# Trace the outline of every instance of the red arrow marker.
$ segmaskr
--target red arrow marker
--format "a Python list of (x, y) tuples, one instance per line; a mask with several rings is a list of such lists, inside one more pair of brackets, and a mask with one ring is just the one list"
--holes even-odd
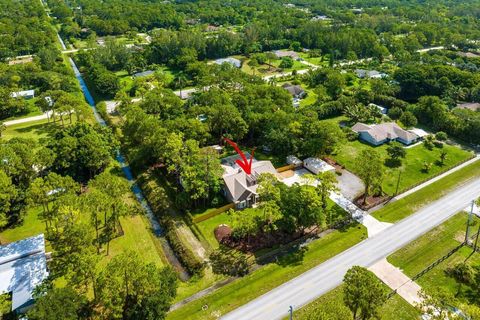
[(237, 158), (236, 163), (243, 169), (245, 173), (249, 175), (251, 174), (251, 170), (254, 153), (255, 149), (253, 149), (250, 157), (249, 162), (243, 152), (241, 151), (236, 143), (227, 138), (223, 138), (227, 143), (231, 145), (234, 149), (240, 156), (243, 160), (238, 159)]

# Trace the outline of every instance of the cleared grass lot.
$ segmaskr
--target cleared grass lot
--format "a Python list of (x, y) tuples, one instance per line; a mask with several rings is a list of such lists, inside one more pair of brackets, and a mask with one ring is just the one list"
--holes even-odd
[[(223, 315), (302, 273), (323, 262), (361, 241), (367, 237), (365, 228), (360, 225), (353, 225), (341, 231), (337, 230), (327, 235), (320, 239), (314, 241), (303, 250), (297, 251), (280, 258), (277, 263), (270, 263), (246, 276), (235, 281), (221, 288), (209, 295), (194, 301), (177, 310), (172, 312), (167, 315), (167, 319), (187, 319), (192, 320), (217, 319), (218, 315)], [(209, 305), (206, 311), (201, 310), (203, 305)]]
[[(461, 212), (439, 226), (393, 254), (387, 258), (389, 262), (403, 270), (406, 275), (413, 277), (457, 246), (464, 240), (467, 220), (467, 213)], [(434, 294), (440, 292), (445, 292), (453, 297), (457, 293), (458, 287), (458, 283), (452, 278), (447, 276), (446, 271), (448, 268), (453, 267), (457, 264), (465, 261), (473, 266), (480, 265), (480, 254), (477, 253), (472, 255), (472, 249), (468, 247), (463, 247), (449, 258), (438, 265), (418, 279), (417, 282), (427, 293)], [(470, 230), (477, 230), (480, 219), (475, 218), (476, 225)], [(462, 302), (469, 303), (461, 295), (460, 298)]]
[[(346, 313), (351, 314), (350, 310), (343, 304), (343, 287), (340, 286), (324, 295), (305, 306), (294, 313), (294, 319), (299, 320), (316, 319), (311, 317), (326, 309), (332, 310), (332, 307), (328, 308), (328, 304), (334, 306), (333, 308), (340, 312), (336, 307), (340, 306), (342, 313)], [(395, 294), (391, 299), (387, 300), (384, 305), (380, 308), (378, 313), (380, 320), (409, 320), (418, 319), (420, 315), (419, 311), (409, 304), (402, 298)], [(390, 289), (386, 286), (385, 286), (386, 290)]]
[[(396, 168), (392, 168), (384, 165), (385, 173), (383, 184), (383, 191), (392, 196), (395, 193), (399, 174), (402, 170), (399, 186), (399, 192), (408, 189), (413, 186), (453, 167), (459, 163), (472, 157), (472, 153), (455, 146), (446, 145), (442, 148), (436, 148), (429, 150), (422, 144), (406, 149), (406, 158), (402, 160), (402, 167)], [(357, 170), (355, 163), (355, 159), (362, 150), (374, 150), (378, 152), (384, 160), (388, 159), (387, 144), (381, 146), (375, 147), (363, 142), (357, 140), (347, 142), (339, 147), (334, 157), (336, 161), (343, 165), (354, 174)], [(442, 150), (447, 152), (447, 157), (443, 165), (438, 164)], [(427, 172), (422, 171), (424, 162), (432, 163), (431, 171)]]
[(466, 183), (480, 176), (480, 161), (477, 161), (457, 171), (452, 173), (441, 179), (399, 200), (389, 204), (383, 208), (373, 213), (372, 215), (379, 220), (392, 223), (400, 220), (412, 214), (419, 209), (427, 204), (440, 198), (458, 186)]
[(8, 126), (2, 134), (1, 139), (8, 140), (17, 137), (27, 138), (37, 140), (48, 137), (48, 136), (55, 127), (53, 124), (49, 124), (47, 119), (29, 122)]

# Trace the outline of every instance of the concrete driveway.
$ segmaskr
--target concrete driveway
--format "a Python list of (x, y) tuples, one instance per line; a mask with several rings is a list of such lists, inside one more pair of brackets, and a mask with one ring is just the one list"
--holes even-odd
[(296, 183), (301, 184), (299, 185), (307, 184), (307, 182), (309, 182), (308, 184), (314, 186), (315, 186), (319, 183), (316, 179), (312, 181), (308, 181), (305, 179), (304, 175), (309, 174), (313, 174), (305, 168), (301, 168), (293, 171), (293, 176), (287, 178), (283, 178), (282, 182), (286, 184), (287, 186), (291, 186)]
[(364, 190), (364, 184), (362, 180), (358, 177), (352, 173), (344, 169), (341, 171), (343, 175), (338, 176), (337, 174), (338, 186), (341, 194), (345, 196), (348, 199), (353, 201), (356, 197), (362, 194)]

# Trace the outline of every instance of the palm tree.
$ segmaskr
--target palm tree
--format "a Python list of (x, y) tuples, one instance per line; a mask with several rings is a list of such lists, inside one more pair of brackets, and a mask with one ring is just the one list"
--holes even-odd
[(180, 89), (180, 96), (182, 96), (182, 87), (183, 89), (187, 82), (187, 78), (185, 74), (182, 71), (178, 73), (175, 79), (175, 83), (176, 87)]
[(445, 161), (447, 157), (447, 153), (444, 149), (442, 152), (441, 150), (440, 157), (440, 163), (443, 167)]

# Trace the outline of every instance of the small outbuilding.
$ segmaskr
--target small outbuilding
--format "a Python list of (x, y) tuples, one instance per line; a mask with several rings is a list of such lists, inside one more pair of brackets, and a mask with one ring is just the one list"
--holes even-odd
[(286, 160), (287, 164), (292, 165), (296, 168), (302, 166), (303, 162), (300, 159), (293, 155), (290, 155), (286, 157)]
[(335, 168), (326, 162), (318, 158), (310, 157), (312, 158), (308, 158), (303, 161), (303, 166), (310, 171), (315, 174), (318, 174), (322, 172), (332, 171), (333, 173), (335, 170)]

